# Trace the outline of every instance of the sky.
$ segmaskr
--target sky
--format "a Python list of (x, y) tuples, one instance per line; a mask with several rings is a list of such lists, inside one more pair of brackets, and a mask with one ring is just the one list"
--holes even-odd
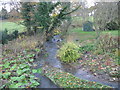
[[(89, 7), (94, 5), (93, 2), (94, 0), (86, 0), (89, 3), (87, 5)], [(3, 0), (0, 0), (0, 11), (2, 9), (3, 6), (1, 5), (1, 2), (10, 2), (11, 0), (5, 0), (3, 1)], [(8, 10), (8, 12), (10, 11), (10, 6), (7, 3), (6, 8)], [(84, 1), (84, 0), (72, 0), (72, 1)], [(12, 1), (20, 1), (20, 0), (12, 0)], [(33, 0), (27, 0), (27, 1), (33, 1)], [(25, 0), (23, 0), (24, 2)], [(64, 1), (64, 0), (61, 0)], [(21, 0), (22, 1), (22, 0)], [(36, 1), (36, 0), (35, 0)]]
[(89, 7), (94, 5), (94, 0), (87, 0), (88, 6)]
[[(87, 5), (89, 8), (90, 6), (94, 6), (94, 1), (117, 1), (117, 0), (86, 0), (87, 1)], [(1, 5), (1, 2), (20, 1), (20, 0), (5, 0), (3, 1), (3, 0), (0, 0), (0, 11), (2, 9), (3, 6)], [(10, 11), (10, 7), (9, 4), (6, 5), (6, 8), (8, 12)], [(21, 0), (21, 1), (37, 1), (37, 0)], [(72, 1), (83, 1), (84, 2), (84, 0), (72, 0)], [(61, 0), (61, 1), (66, 1), (66, 0)], [(51, 0), (47, 0), (47, 1), (51, 1)], [(41, 2), (42, 0), (40, 0)], [(44, 2), (45, 0), (43, 0)], [(38, 0), (39, 1), (39, 0)], [(68, 0), (69, 1), (69, 0)]]

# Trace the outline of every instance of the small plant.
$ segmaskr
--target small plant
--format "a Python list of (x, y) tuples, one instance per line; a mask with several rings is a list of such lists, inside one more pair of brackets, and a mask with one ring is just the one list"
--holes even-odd
[(120, 28), (118, 24), (116, 22), (112, 21), (106, 24), (106, 29), (111, 30), (118, 30)]
[(118, 57), (120, 57), (120, 49), (116, 49), (115, 51), (115, 55)]
[(120, 49), (116, 49), (115, 54), (115, 60), (117, 61), (115, 61), (119, 66), (120, 64)]
[(8, 43), (8, 31), (5, 27), (5, 30), (1, 32), (1, 33), (2, 39), (1, 37), (2, 44), (4, 44)]
[(79, 52), (80, 51), (84, 53), (85, 52), (91, 51), (95, 49), (95, 46), (92, 44), (88, 44), (86, 45), (85, 45), (79, 48)]
[(5, 30), (1, 32), (0, 33), (2, 38), (0, 38), (0, 41), (2, 41), (2, 44), (7, 44), (8, 42), (9, 41), (10, 41), (17, 38), (18, 36), (18, 30), (16, 30), (12, 33), (10, 35), (8, 31), (5, 27)]
[(95, 50), (93, 54), (98, 55), (104, 54), (103, 50), (102, 49), (98, 49), (96, 50)]
[(59, 57), (61, 61), (69, 63), (71, 62), (75, 62), (80, 56), (79, 52), (78, 54), (79, 48), (75, 43), (69, 42), (67, 43), (66, 43), (62, 46), (58, 52), (58, 57)]
[(2, 63), (4, 64), (0, 65), (2, 68), (2, 74), (0, 74), (0, 79), (2, 80), (6, 80), (7, 82), (1, 86), (0, 87), (1, 88), (27, 88), (36, 87), (41, 84), (39, 83), (34, 75), (34, 73), (41, 73), (41, 68), (36, 69), (32, 69), (31, 67), (33, 62), (34, 62), (34, 58), (35, 54), (32, 54), (24, 53), (26, 51), (23, 51), (23, 53), (20, 53), (14, 58), (15, 57), (11, 57), (11, 58), (12, 59), (8, 58), (3, 57), (6, 59), (1, 60), (4, 62)]

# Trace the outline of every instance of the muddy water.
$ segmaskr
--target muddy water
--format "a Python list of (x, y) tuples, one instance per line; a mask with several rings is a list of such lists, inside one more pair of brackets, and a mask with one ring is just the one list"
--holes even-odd
[[(90, 81), (94, 81), (102, 84), (112, 86), (110, 87), (118, 88), (118, 84), (117, 83), (105, 81), (98, 78), (94, 76), (88, 72), (81, 69), (77, 69), (72, 67), (69, 65), (65, 64), (61, 64), (61, 62), (56, 58), (56, 54), (58, 49), (56, 42), (47, 42), (45, 43), (46, 51), (48, 54), (49, 55), (45, 58), (41, 57), (39, 58), (38, 59), (36, 63), (38, 66), (35, 68), (38, 68), (44, 66), (45, 62), (46, 63), (54, 67), (62, 69), (64, 71), (71, 73), (77, 77), (81, 79), (89, 80)], [(40, 81), (41, 85), (37, 88), (58, 88), (58, 86), (57, 86), (47, 78), (44, 76), (40, 74), (35, 74), (36, 77), (40, 78)]]
[(79, 69), (78, 69), (74, 75), (77, 77), (79, 77), (79, 78), (87, 80), (96, 82), (106, 85), (110, 86), (114, 88), (118, 88), (118, 83), (111, 82), (103, 80), (102, 80), (98, 78), (86, 71)]
[[(48, 55), (47, 57), (42, 57), (38, 58), (36, 64), (39, 65), (35, 68), (39, 68), (43, 66), (45, 65), (43, 64), (48, 64), (54, 67), (58, 68), (62, 68), (62, 66), (60, 62), (56, 57), (56, 53), (58, 49), (57, 44), (54, 42), (55, 43), (51, 42), (46, 42), (45, 45), (45, 49)], [(40, 78), (40, 86), (37, 87), (40, 88), (60, 88), (57, 86), (51, 81), (46, 77), (40, 74), (35, 73), (37, 74), (34, 75), (38, 78)]]

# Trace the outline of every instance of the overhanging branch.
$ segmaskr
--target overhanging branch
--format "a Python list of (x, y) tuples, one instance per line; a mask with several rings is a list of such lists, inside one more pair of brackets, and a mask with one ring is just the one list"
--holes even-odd
[(78, 7), (71, 11), (64, 14), (62, 15), (66, 15), (70, 14), (78, 9), (80, 9), (78, 8), (82, 6), (80, 4)]

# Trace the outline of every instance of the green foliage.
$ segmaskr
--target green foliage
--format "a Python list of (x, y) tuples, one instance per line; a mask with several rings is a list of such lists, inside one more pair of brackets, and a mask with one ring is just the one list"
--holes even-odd
[(33, 4), (32, 6), (31, 2), (23, 2), (22, 4), (22, 8), (21, 12), (22, 16), (22, 19), (24, 19), (24, 22), (23, 22), (26, 27), (27, 27), (27, 30), (30, 34), (31, 30), (32, 20), (31, 21), (32, 17), (31, 14), (33, 13), (31, 12), (33, 8)]
[[(49, 26), (51, 22), (51, 18), (52, 19), (49, 15), (49, 14), (54, 8), (52, 3), (50, 2), (40, 2), (38, 5), (37, 12), (35, 12), (35, 20), (39, 23), (37, 24), (39, 27), (43, 27), (44, 30), (48, 30)], [(44, 8), (45, 7), (47, 8)]]
[(42, 69), (41, 68), (39, 69), (33, 69), (32, 72), (35, 73), (41, 73)]
[(89, 44), (85, 45), (79, 48), (79, 51), (82, 52), (86, 52), (91, 51), (95, 49), (95, 46), (92, 44)]
[(2, 36), (1, 37), (3, 38), (0, 38), (1, 40), (0, 41), (2, 41), (2, 45), (3, 44), (8, 42), (7, 38), (8, 40), (8, 30), (6, 28), (4, 31), (0, 32)]
[(18, 30), (15, 30), (12, 35), (13, 38), (17, 38), (18, 36)]
[(6, 28), (4, 31), (0, 32), (2, 36), (2, 38), (0, 38), (0, 39), (2, 42), (2, 44), (7, 44), (8, 42), (9, 41), (14, 39), (18, 37), (18, 30), (15, 30), (12, 34), (8, 34), (8, 30)]
[(34, 63), (34, 58), (35, 54), (32, 53), (28, 54), (28, 52), (24, 50), (23, 52), (19, 53), (14, 57), (11, 56), (11, 58), (4, 57), (3, 61), (2, 59), (3, 64), (1, 65), (2, 67), (2, 74), (0, 76), (1, 80), (7, 80), (8, 82), (2, 85), (0, 88), (4, 88), (2, 87), (7, 88), (28, 88), (35, 87), (39, 85), (39, 83), (36, 79), (36, 77), (32, 74), (37, 73), (41, 73), (41, 68), (37, 69), (33, 69), (31, 68), (33, 61)]
[(36, 52), (40, 52), (40, 49), (36, 48), (35, 50)]
[[(56, 27), (60, 26), (62, 21), (66, 20), (70, 20), (70, 18), (66, 13), (68, 10), (70, 6), (69, 3), (65, 4), (60, 2), (58, 2), (55, 4), (51, 2), (40, 2), (38, 5), (37, 11), (35, 12), (35, 16), (34, 20), (35, 18), (35, 22), (38, 28), (39, 27), (44, 27), (41, 29), (46, 31), (46, 35), (48, 38), (47, 39), (52, 36), (52, 32)], [(57, 11), (55, 12), (55, 8), (59, 7), (57, 6), (61, 6), (62, 9), (60, 11), (57, 12), (60, 12), (61, 13), (57, 14), (56, 15)], [(44, 8), (45, 7), (47, 8)], [(53, 16), (50, 16), (51, 15)]]
[(5, 8), (2, 8), (1, 12), (0, 10), (0, 19), (1, 17), (4, 21), (4, 19), (8, 19), (8, 13), (6, 9)]
[(70, 2), (65, 2), (67, 3), (61, 2), (54, 3), (50, 2), (41, 2), (34, 4), (31, 2), (24, 2), (26, 3), (22, 3), (22, 10), (21, 12), (24, 20), (24, 24), (27, 28), (28, 32), (32, 31), (31, 30), (32, 27), (35, 31), (36, 33), (36, 30), (45, 31), (46, 33), (46, 35), (48, 38), (52, 36), (52, 32), (55, 28), (60, 26), (62, 22), (63, 21), (65, 20), (70, 21), (71, 19), (70, 15), (68, 14), (70, 14), (78, 9), (80, 6), (71, 11), (70, 10)]
[(116, 58), (114, 58), (116, 64), (119, 65), (120, 65), (120, 49), (116, 49), (115, 53), (111, 55), (114, 55), (112, 56)]
[(109, 30), (116, 30), (120, 29), (120, 26), (114, 21), (112, 21), (106, 24), (106, 28)]
[(67, 43), (66, 43), (62, 46), (58, 52), (58, 58), (59, 56), (61, 61), (69, 63), (70, 62), (75, 62), (80, 56), (79, 52), (78, 54), (79, 48), (75, 43), (69, 42)]

